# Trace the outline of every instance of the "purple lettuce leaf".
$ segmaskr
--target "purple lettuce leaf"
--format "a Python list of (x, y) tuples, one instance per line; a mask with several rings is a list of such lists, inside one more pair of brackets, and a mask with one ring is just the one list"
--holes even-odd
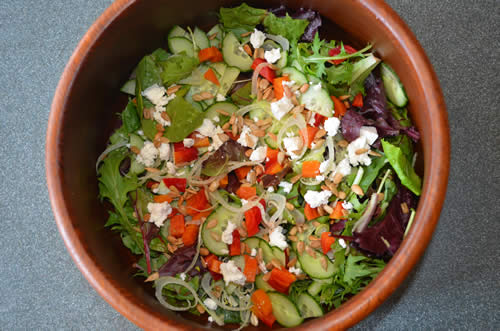
[(379, 257), (389, 257), (393, 255), (399, 247), (403, 239), (404, 233), (410, 217), (410, 213), (404, 214), (401, 207), (402, 202), (407, 204), (408, 208), (416, 208), (417, 202), (415, 195), (404, 186), (399, 185), (399, 189), (397, 194), (392, 200), (387, 210), (387, 213), (383, 220), (373, 226), (365, 228), (362, 232), (354, 232), (354, 245), (361, 250), (369, 254)]
[(342, 133), (344, 137), (348, 142), (352, 142), (360, 136), (360, 131), (361, 127), (371, 122), (364, 117), (359, 113), (349, 108), (341, 120), (341, 125)]
[(279, 7), (268, 10), (278, 17), (284, 17), (288, 11), (289, 16), (295, 19), (305, 19), (309, 21), (309, 23), (304, 32), (301, 38), (302, 41), (308, 42), (312, 42), (316, 33), (322, 24), (322, 19), (318, 12), (310, 9), (301, 8), (294, 12), (289, 12), (284, 5), (280, 5)]
[(331, 224), (330, 227), (330, 232), (340, 232), (344, 230), (346, 221), (348, 220), (344, 219), (341, 219), (336, 222)]
[(229, 173), (228, 174), (228, 183), (225, 189), (230, 193), (236, 194), (236, 192), (240, 186), (240, 183), (238, 178), (235, 172), (233, 171)]
[[(191, 263), (196, 253), (196, 244), (186, 247), (182, 247), (176, 250), (166, 263), (161, 266), (158, 271), (160, 277), (167, 276), (174, 276), (183, 272), (184, 272)], [(191, 276), (202, 274), (205, 270), (201, 263), (200, 259), (198, 259), (195, 265), (188, 273)]]

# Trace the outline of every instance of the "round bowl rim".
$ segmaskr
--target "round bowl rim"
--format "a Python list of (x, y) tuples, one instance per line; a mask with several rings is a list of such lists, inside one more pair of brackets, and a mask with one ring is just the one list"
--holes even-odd
[[(418, 261), (428, 244), (439, 219), (439, 215), (444, 202), (449, 171), (450, 155), (450, 145), (449, 130), (444, 99), (437, 77), (423, 49), (409, 28), (395, 12), (385, 2), (374, 0), (359, 0), (360, 5), (374, 13), (384, 13), (384, 19), (380, 21), (395, 36), (395, 40), (401, 44), (412, 63), (418, 70), (419, 82), (425, 81), (426, 85), (422, 87), (430, 109), (435, 111), (432, 127), (442, 134), (433, 136), (430, 154), (435, 166), (426, 170), (420, 203), (414, 224), (398, 251), (381, 273), (368, 287), (337, 309), (333, 310), (322, 318), (312, 320), (302, 325), (298, 329), (314, 327), (327, 328), (346, 328), (360, 321), (376, 308), (398, 287)], [(52, 208), (57, 225), (65, 244), (77, 266), (88, 281), (105, 300), (119, 312), (136, 325), (145, 329), (156, 329), (167, 324), (173, 329), (183, 329), (179, 322), (152, 311), (123, 293), (90, 256), (84, 245), (80, 242), (71, 222), (71, 217), (64, 198), (60, 163), (61, 155), (59, 141), (67, 99), (73, 83), (88, 52), (109, 24), (137, 0), (117, 0), (108, 7), (87, 31), (77, 46), (63, 72), (55, 93), (50, 113), (46, 137), (46, 173), (48, 189)]]

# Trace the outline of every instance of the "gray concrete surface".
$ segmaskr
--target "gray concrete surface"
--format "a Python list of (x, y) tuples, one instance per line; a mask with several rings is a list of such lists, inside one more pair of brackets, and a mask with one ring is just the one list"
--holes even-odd
[[(500, 233), (499, 180), (500, 138), (499, 103), (500, 5), (497, 0), (444, 0), (388, 0), (390, 4), (410, 26), (426, 50), (438, 74), (447, 101), (452, 138), (452, 166), (447, 197), (439, 225), (431, 244), (418, 266), (395, 294), (354, 329), (400, 330), (459, 329), (496, 329), (500, 327), (499, 237)], [(0, 330), (135, 330), (134, 326), (107, 304), (90, 286), (77, 269), (65, 248), (57, 230), (50, 208), (44, 175), (44, 148), (45, 130), (52, 97), (60, 75), (75, 46), (91, 24), (112, 1), (108, 0), (35, 1), (31, 0), (2, 0), (0, 4), (0, 139), (0, 172), (2, 180), (0, 190)]]

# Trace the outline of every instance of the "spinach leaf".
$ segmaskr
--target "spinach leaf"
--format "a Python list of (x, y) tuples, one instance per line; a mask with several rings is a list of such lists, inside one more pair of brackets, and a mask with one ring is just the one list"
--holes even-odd
[(276, 35), (280, 35), (290, 40), (299, 40), (309, 23), (309, 21), (304, 19), (293, 19), (287, 14), (283, 17), (276, 17), (273, 13), (269, 13), (264, 20), (263, 23), (269, 33)]
[(141, 91), (143, 91), (149, 87), (156, 84), (160, 85), (162, 84), (161, 75), (160, 77), (161, 72), (160, 68), (157, 66), (153, 56), (151, 55), (147, 55), (140, 61), (137, 67), (136, 72), (136, 79), (139, 86), (140, 84)]
[(167, 51), (161, 48), (159, 48), (152, 52), (151, 56), (154, 58), (155, 62), (159, 62), (164, 61), (168, 59), (170, 55)]
[(411, 164), (411, 162), (405, 155), (401, 148), (393, 145), (384, 139), (381, 140), (384, 152), (391, 165), (394, 169), (400, 180), (402, 184), (412, 191), (412, 192), (418, 196), (421, 192), (421, 179), (415, 172)]
[(177, 82), (182, 79), (189, 76), (193, 70), (199, 63), (197, 58), (191, 57), (182, 53), (171, 56), (167, 59), (159, 63), (159, 64), (163, 70), (160, 75), (163, 83), (167, 86)]
[(261, 23), (265, 16), (268, 10), (250, 7), (246, 3), (242, 3), (240, 6), (232, 8), (220, 8), (219, 14), (220, 16), (220, 20), (226, 29), (234, 29), (241, 28), (247, 31), (253, 30), (257, 24)]
[(252, 103), (251, 90), (252, 86), (250, 81), (249, 83), (247, 83), (242, 87), (237, 90), (233, 93), (232, 92), (231, 98), (232, 100), (235, 104), (243, 106), (248, 105)]
[(128, 133), (132, 133), (139, 129), (141, 125), (136, 106), (130, 100), (125, 109), (122, 113), (121, 115), (122, 119), (122, 122), (125, 128)]
[(378, 176), (380, 171), (388, 161), (386, 157), (384, 156), (380, 156), (382, 157), (376, 157), (372, 159), (372, 163), (368, 166), (364, 168), (364, 174), (359, 184), (363, 191), (363, 192), (367, 192), (367, 190)]
[(351, 81), (353, 68), (353, 64), (347, 61), (343, 61), (340, 65), (330, 67), (326, 69), (327, 79), (328, 82), (333, 85), (342, 84), (347, 84)]
[(171, 142), (180, 142), (196, 129), (202, 125), (205, 115), (202, 111), (194, 107), (191, 103), (187, 102), (184, 98), (185, 91), (183, 92), (179, 91), (174, 99), (168, 103), (166, 111), (170, 118), (172, 124), (166, 128), (165, 135)]

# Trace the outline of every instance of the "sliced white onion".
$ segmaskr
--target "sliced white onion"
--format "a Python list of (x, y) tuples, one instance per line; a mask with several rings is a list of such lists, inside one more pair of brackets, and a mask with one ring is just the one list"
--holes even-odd
[[(186, 311), (195, 307), (200, 300), (195, 290), (186, 282), (180, 279), (169, 276), (159, 277), (155, 282), (155, 286), (156, 290), (155, 295), (156, 297), (162, 305), (171, 310), (178, 311)], [(174, 306), (169, 303), (164, 299), (162, 291), (165, 286), (170, 284), (174, 284), (182, 286), (186, 288), (194, 296), (194, 300), (192, 304), (189, 300), (185, 300), (189, 303), (187, 307), (180, 307)]]
[(220, 301), (212, 292), (212, 287), (210, 283), (212, 278), (211, 274), (206, 272), (202, 279), (201, 284), (202, 288), (205, 292), (217, 305), (226, 310), (235, 311), (245, 311), (251, 308), (252, 305), (250, 304), (242, 307), (242, 306), (237, 307), (229, 306)]
[(260, 204), (259, 202), (262, 197), (265, 193), (264, 193), (260, 196), (254, 200), (249, 200), (246, 204), (239, 208), (232, 206), (226, 201), (223, 198), (218, 191), (213, 191), (215, 192), (210, 192), (208, 193), (211, 198), (217, 202), (223, 207), (228, 210), (234, 213), (241, 214), (250, 209)]
[(352, 232), (361, 232), (367, 227), (375, 212), (378, 200), (377, 198), (377, 194), (373, 193), (367, 206), (364, 213), (363, 214), (360, 218), (354, 225), (352, 229)]
[(253, 73), (252, 76), (252, 95), (257, 95), (257, 79), (259, 75), (261, 70), (262, 70), (266, 67), (270, 67), (272, 69), (276, 68), (271, 64), (267, 62), (262, 62), (255, 68)]
[(274, 224), (280, 219), (282, 218), (286, 203), (286, 199), (284, 195), (274, 193), (270, 193), (272, 194), (269, 194), (269, 202), (275, 202), (276, 204), (277, 210), (271, 217), (269, 221), (269, 223)]
[(200, 248), (202, 244), (201, 227), (198, 230), (198, 240), (196, 250), (196, 252), (191, 263), (186, 269), (183, 273), (186, 274), (194, 267), (198, 259)]
[(99, 165), (109, 153), (115, 150), (125, 146), (129, 143), (125, 141), (110, 146), (105, 149), (99, 156), (96, 162), (96, 173), (98, 173), (98, 167)]
[(267, 34), (266, 32), (266, 37), (278, 43), (279, 43), (283, 50), (288, 51), (290, 47), (290, 45), (289, 40), (284, 37), (279, 35)]
[[(296, 116), (290, 116), (280, 130), (277, 137), (278, 142), (278, 146), (281, 151), (285, 152), (285, 150), (282, 145), (283, 140), (285, 134), (287, 130), (295, 126), (299, 127), (299, 132), (306, 129), (307, 124), (302, 114), (296, 114)], [(306, 140), (302, 149), (301, 153), (298, 157), (298, 159), (302, 158), (305, 153), (307, 150), (308, 142), (308, 138), (306, 134)]]

